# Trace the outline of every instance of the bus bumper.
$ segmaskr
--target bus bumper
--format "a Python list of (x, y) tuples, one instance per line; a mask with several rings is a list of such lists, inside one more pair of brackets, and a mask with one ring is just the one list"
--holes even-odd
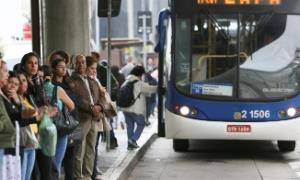
[[(300, 117), (292, 119), (282, 121), (262, 122), (226, 122), (214, 121), (200, 120), (192, 119), (177, 115), (169, 111), (166, 111), (166, 119), (165, 123), (166, 127), (166, 137), (172, 139), (216, 139), (241, 140), (300, 140)], [(246, 130), (242, 128), (231, 128), (234, 127), (247, 127)]]

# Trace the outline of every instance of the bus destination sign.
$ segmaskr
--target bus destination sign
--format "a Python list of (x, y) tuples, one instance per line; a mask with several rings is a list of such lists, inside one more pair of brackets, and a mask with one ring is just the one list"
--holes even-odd
[(282, 4), (282, 0), (196, 0), (198, 5), (269, 5), (273, 6), (280, 5)]

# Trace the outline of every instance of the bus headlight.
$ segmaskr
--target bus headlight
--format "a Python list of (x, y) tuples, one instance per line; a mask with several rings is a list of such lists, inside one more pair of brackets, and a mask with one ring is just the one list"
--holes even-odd
[(180, 107), (180, 111), (179, 109), (180, 114), (181, 114), (185, 116), (189, 115), (190, 111), (190, 108), (186, 106), (184, 106)]
[(198, 115), (198, 109), (195, 107), (190, 107), (186, 105), (176, 105), (174, 108), (175, 112), (181, 115), (186, 116), (192, 116), (194, 117)]
[(287, 111), (287, 115), (290, 117), (294, 117), (296, 115), (297, 111), (295, 108), (288, 108)]

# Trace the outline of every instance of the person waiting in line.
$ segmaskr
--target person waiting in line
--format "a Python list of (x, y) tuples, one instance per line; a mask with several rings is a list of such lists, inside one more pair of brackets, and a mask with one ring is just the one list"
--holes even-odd
[[(52, 83), (55, 85), (60, 87), (65, 90), (65, 91), (70, 98), (71, 98), (75, 105), (77, 107), (81, 104), (81, 97), (70, 88), (68, 83), (69, 79), (66, 74), (66, 63), (64, 59), (60, 58), (51, 61), (51, 67), (53, 72)], [(71, 143), (71, 141), (73, 141), (68, 138), (69, 143), (67, 147), (65, 155), (63, 161), (64, 170), (65, 174), (65, 179), (70, 180), (72, 179), (74, 166), (75, 154), (75, 150), (78, 146), (78, 144), (76, 143)], [(77, 121), (78, 119), (77, 108), (74, 109), (71, 113), (74, 118), (75, 116)]]
[[(68, 139), (68, 135), (66, 134), (64, 135), (58, 134), (56, 149), (54, 160), (55, 175), (56, 175), (58, 179), (60, 178), (60, 174), (63, 158), (64, 158), (67, 146)], [(53, 91), (55, 90), (55, 86), (51, 81), (53, 75), (52, 70), (49, 65), (44, 65), (43, 64), (42, 69), (44, 73), (44, 89), (46, 97), (51, 101), (51, 100), (56, 97), (53, 97)], [(70, 112), (74, 110), (75, 106), (74, 103), (67, 94), (64, 89), (58, 86), (56, 90), (57, 90), (57, 107), (58, 111), (62, 111), (64, 106)], [(61, 69), (61, 71), (65, 71), (65, 67), (63, 66), (58, 66), (56, 67)]]
[[(100, 92), (102, 98), (105, 98), (105, 89), (97, 78), (97, 60), (95, 59), (91, 56), (86, 56), (87, 68), (87, 75), (98, 83)], [(98, 122), (96, 127), (98, 132), (97, 135), (96, 143), (95, 148), (96, 153), (95, 154), (94, 166), (93, 170), (92, 179), (99, 179), (99, 176), (103, 174), (102, 173), (98, 166), (98, 148), (100, 136), (104, 131), (103, 126), (103, 122), (105, 117), (104, 117)]]
[[(28, 87), (27, 94), (32, 96), (34, 102), (37, 107), (38, 108), (42, 108), (46, 106), (46, 102), (45, 93), (43, 85), (43, 79), (40, 78), (38, 74), (39, 63), (40, 59), (38, 55), (37, 54), (33, 52), (29, 52), (22, 57), (21, 62), (21, 69), (24, 73), (27, 79), (28, 85)], [(35, 179), (39, 179), (39, 177), (44, 180), (56, 180), (55, 175), (53, 171), (52, 171), (54, 167), (53, 166), (54, 161), (53, 157), (48, 156), (44, 155), (42, 151), (37, 149), (36, 154), (36, 158), (37, 166), (34, 167), (34, 171), (32, 175)], [(57, 108), (55, 107), (48, 106), (47, 108), (48, 113), (50, 117), (55, 115), (57, 112)]]
[(4, 101), (5, 107), (12, 122), (17, 121), (21, 127), (20, 132), (21, 136), (20, 140), (21, 152), (21, 174), (22, 180), (29, 180), (31, 176), (32, 171), (35, 159), (35, 149), (38, 145), (37, 139), (30, 126), (30, 124), (35, 125), (39, 121), (40, 121), (43, 115), (43, 109), (39, 110), (33, 107), (31, 108), (27, 108), (24, 103), (24, 94), (27, 90), (27, 81), (23, 73), (18, 74), (14, 72), (10, 71), (9, 74), (8, 83), (2, 88), (3, 92), (2, 96)]
[[(152, 86), (147, 83), (146, 83), (141, 80), (143, 75), (145, 71), (144, 67), (140, 66), (135, 66), (132, 70), (124, 83), (125, 84), (129, 82), (137, 81), (134, 85), (133, 91), (134, 97), (136, 97), (134, 104), (129, 107), (125, 108), (122, 108), (127, 126), (128, 146), (128, 150), (131, 150), (139, 147), (136, 141), (139, 139), (142, 133), (145, 126), (146, 106), (146, 96), (150, 95), (151, 93), (155, 93), (157, 90), (157, 86)], [(136, 128), (135, 130), (135, 126), (136, 124)]]
[(37, 106), (40, 107), (45, 105), (44, 93), (43, 88), (43, 80), (38, 76), (39, 66), (39, 62), (40, 58), (39, 57), (36, 53), (32, 52), (31, 52), (24, 55), (21, 60), (21, 71), (23, 71), (24, 72), (28, 82), (28, 93), (32, 95)]
[(72, 73), (73, 70), (68, 67), (71, 63), (71, 59), (69, 55), (66, 51), (62, 50), (55, 50), (57, 51), (53, 51), (50, 55), (48, 59), (48, 64), (51, 65), (53, 60), (58, 59), (63, 59), (65, 61), (66, 65), (66, 75), (64, 76), (69, 77), (70, 77)]
[[(37, 123), (35, 123), (24, 127), (20, 129), (21, 135), (20, 145), (21, 147), (21, 172), (22, 180), (30, 180), (34, 165), (36, 156), (36, 149), (37, 149), (39, 145), (38, 138), (38, 128)], [(21, 72), (17, 72), (17, 77), (19, 81), (19, 87), (17, 91), (20, 100), (22, 105), (22, 109), (35, 111), (36, 112), (32, 114), (37, 120), (41, 119), (42, 114), (38, 112), (31, 97), (27, 95), (28, 83), (25, 74)]]
[(124, 75), (119, 72), (119, 67), (115, 65), (111, 67), (111, 72), (112, 74), (115, 78), (118, 83), (118, 86), (114, 88), (118, 88), (116, 89), (112, 89), (116, 91), (117, 92), (113, 92), (116, 94), (112, 94), (112, 100), (115, 101), (116, 99), (117, 93), (122, 84), (125, 82), (125, 78)]
[(93, 168), (95, 153), (96, 138), (97, 136), (96, 128), (96, 124), (100, 119), (102, 112), (102, 107), (100, 99), (100, 94), (99, 87), (96, 81), (90, 78), (86, 74), (86, 59), (84, 55), (76, 55), (76, 62), (75, 71), (70, 78), (69, 86), (77, 93), (82, 97), (82, 103), (78, 106), (79, 120), (79, 125), (82, 129), (82, 135), (83, 133), (82, 141), (75, 153), (74, 172), (73, 177), (76, 179), (91, 179)]
[(15, 142), (16, 136), (14, 124), (12, 122), (9, 116), (5, 107), (4, 102), (3, 96), (4, 94), (1, 89), (7, 84), (8, 76), (8, 72), (6, 63), (0, 58), (0, 177), (3, 177), (4, 163), (3, 159), (4, 159), (5, 150), (15, 148)]
[[(106, 59), (101, 60), (101, 58), (100, 54), (96, 52), (92, 52), (92, 57), (94, 57), (97, 61), (98, 62), (97, 67), (97, 77), (103, 87), (107, 88), (107, 69), (108, 63)], [(113, 102), (114, 101), (115, 101), (116, 96), (116, 92), (119, 88), (119, 85), (117, 79), (113, 76), (115, 75), (111, 74), (111, 85), (110, 83), (111, 89), (110, 96)], [(110, 148), (113, 149), (119, 146), (118, 145), (117, 139), (115, 135), (114, 130), (115, 129), (111, 128), (110, 133)], [(110, 124), (112, 128), (112, 126), (113, 120), (110, 120)], [(104, 140), (107, 138), (101, 138)]]

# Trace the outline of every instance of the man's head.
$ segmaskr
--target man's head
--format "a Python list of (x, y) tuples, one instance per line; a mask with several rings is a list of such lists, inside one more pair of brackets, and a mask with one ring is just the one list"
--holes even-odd
[(78, 55), (74, 58), (76, 59), (75, 66), (75, 70), (78, 74), (83, 75), (85, 75), (87, 66), (86, 65), (86, 59), (84, 55), (80, 54), (81, 55)]
[(9, 75), (8, 72), (8, 71), (7, 67), (6, 62), (1, 59), (0, 60), (0, 90), (1, 92), (1, 88), (5, 85), (7, 84)]
[(133, 63), (133, 57), (132, 56), (128, 56), (127, 60), (127, 64), (132, 63)]
[(133, 75), (137, 76), (138, 77), (142, 77), (142, 76), (145, 72), (145, 70), (143, 66), (137, 65), (131, 70), (130, 74)]
[(100, 57), (101, 57), (99, 53), (95, 51), (92, 51), (91, 54), (91, 56), (99, 62), (100, 61)]

